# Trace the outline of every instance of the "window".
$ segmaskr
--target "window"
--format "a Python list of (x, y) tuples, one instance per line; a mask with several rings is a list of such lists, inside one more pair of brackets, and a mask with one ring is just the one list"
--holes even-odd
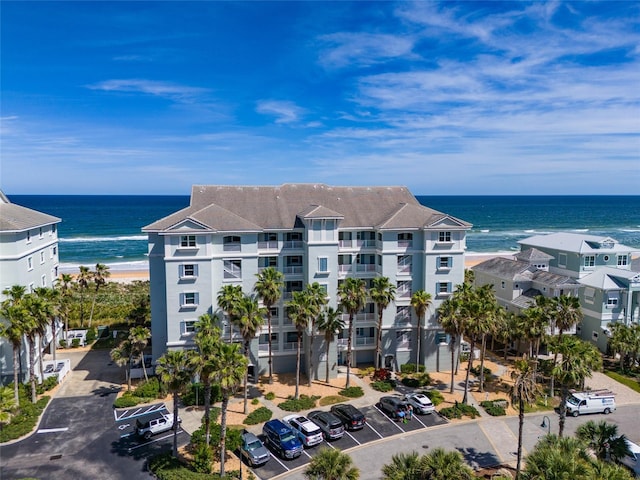
[(195, 248), (196, 246), (196, 236), (194, 235), (184, 235), (180, 237), (180, 247), (185, 248)]
[(406, 248), (412, 247), (413, 243), (413, 233), (407, 232), (405, 233), (399, 233), (397, 239), (398, 243), (398, 247), (408, 247)]
[(620, 266), (624, 266), (628, 265), (628, 259), (627, 255), (618, 255), (617, 258), (617, 265)]
[(42, 287), (46, 287), (46, 275), (42, 275), (41, 278), (41, 285)]
[(31, 241), (31, 234), (29, 230), (26, 233), (26, 243), (30, 243)]
[(593, 255), (585, 255), (583, 261), (583, 266), (587, 268), (590, 267), (594, 267), (595, 265), (595, 256)]
[(395, 319), (396, 323), (407, 323), (411, 321), (411, 307), (407, 306), (400, 306), (396, 308), (396, 317)]
[(609, 295), (607, 298), (607, 308), (616, 308), (618, 304), (618, 297), (610, 294)]
[(438, 295), (447, 295), (452, 292), (451, 291), (450, 284), (449, 282), (438, 282), (436, 285)]
[(29, 271), (33, 270), (33, 261), (32, 257), (28, 257), (27, 259), (27, 263), (28, 269)]
[(180, 266), (180, 276), (181, 278), (190, 277), (196, 277), (197, 275), (197, 265), (193, 264), (185, 264)]
[(400, 273), (406, 273), (410, 274), (412, 270), (412, 256), (410, 255), (399, 255), (398, 258), (397, 263), (398, 267), (397, 272)]
[(270, 309), (270, 313), (273, 320), (273, 318), (278, 318), (279, 316), (279, 308), (277, 307), (271, 307)]
[(198, 305), (198, 293), (196, 292), (186, 292), (181, 294), (182, 298), (181, 301), (181, 305), (184, 307), (193, 307)]
[(241, 251), (241, 238), (238, 236), (225, 236), (223, 239), (223, 249), (226, 251)]
[(506, 285), (505, 281), (501, 281), (501, 288), (504, 289)]
[(39, 227), (39, 238), (42, 239), (43, 237), (43, 228), (41, 227)]
[[(268, 334), (259, 334), (259, 351), (264, 352), (268, 352), (269, 344), (269, 338)], [(272, 350), (277, 352), (278, 348), (278, 333), (271, 332), (271, 336)]]
[(438, 269), (449, 269), (453, 266), (452, 265), (453, 258), (449, 256), (443, 256), (438, 258)]
[(398, 349), (411, 349), (411, 331), (396, 331), (396, 343)]
[(46, 252), (42, 251), (40, 253), (40, 264), (44, 264), (45, 262), (45, 253)]
[(450, 340), (450, 336), (445, 333), (447, 332), (440, 331), (436, 333), (435, 338), (435, 343), (439, 345), (448, 345)]
[(50, 248), (50, 257), (52, 260), (55, 256), (56, 252), (56, 247), (54, 246)]
[(196, 320), (186, 320), (182, 322), (181, 323), (181, 334), (183, 335), (194, 334), (196, 331), (195, 324), (196, 326)]
[(567, 255), (564, 253), (559, 253), (558, 258), (558, 266), (561, 267), (566, 267), (567, 261)]
[(57, 228), (55, 224), (53, 224), (52, 227), (51, 231), (53, 235), (54, 234), (56, 233)]
[(232, 260), (224, 260), (224, 279), (241, 279), (242, 277), (241, 260), (237, 259)]
[(451, 242), (451, 232), (447, 231), (442, 231), (438, 233), (438, 241), (441, 242)]

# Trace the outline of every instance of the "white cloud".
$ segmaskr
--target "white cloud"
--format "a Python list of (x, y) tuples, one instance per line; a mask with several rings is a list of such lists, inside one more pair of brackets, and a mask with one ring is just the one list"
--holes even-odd
[(413, 39), (407, 35), (378, 34), (363, 32), (342, 32), (320, 36), (319, 40), (324, 46), (319, 57), (319, 63), (326, 68), (339, 68), (347, 66), (368, 66), (387, 61), (391, 59), (402, 58), (406, 59), (415, 57), (412, 53)]
[(181, 85), (172, 83), (141, 79), (113, 79), (95, 83), (86, 87), (93, 90), (99, 90), (111, 92), (126, 92), (139, 93), (156, 96), (169, 99), (176, 101), (187, 101), (209, 92), (209, 90), (204, 88)]
[(299, 122), (301, 117), (305, 114), (305, 110), (294, 103), (290, 101), (268, 100), (261, 100), (257, 102), (256, 111), (261, 114), (276, 117), (275, 123), (280, 124), (290, 124)]

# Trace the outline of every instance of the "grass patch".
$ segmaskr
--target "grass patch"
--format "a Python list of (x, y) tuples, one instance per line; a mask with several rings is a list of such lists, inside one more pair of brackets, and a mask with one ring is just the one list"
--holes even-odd
[(480, 404), (490, 416), (502, 416), (506, 415), (506, 407), (508, 406), (508, 402), (503, 399), (499, 399), (491, 401), (482, 401)]
[(263, 406), (258, 408), (252, 412), (244, 419), (243, 423), (247, 425), (254, 425), (265, 422), (271, 419), (273, 412), (268, 408)]
[(635, 391), (640, 393), (640, 383), (637, 378), (632, 377), (616, 372), (608, 371), (603, 372), (609, 377), (626, 386), (634, 390)]
[(440, 410), (439, 413), (449, 419), (454, 419), (452, 418), (460, 419), (465, 416), (467, 416), (473, 419), (480, 415), (477, 409), (471, 405), (460, 403), (456, 403), (456, 405), (452, 407), (448, 407)]
[(51, 397), (44, 396), (34, 404), (25, 396), (20, 395), (20, 406), (18, 411), (11, 419), (10, 423), (2, 426), (0, 429), (0, 443), (2, 443), (19, 438), (32, 432), (39, 418)]
[(358, 398), (364, 396), (364, 392), (362, 388), (359, 386), (353, 386), (349, 387), (339, 391), (339, 395), (350, 398)]
[(326, 406), (340, 403), (344, 402), (348, 400), (348, 398), (340, 395), (333, 395), (329, 396), (323, 397), (319, 400), (319, 406)]
[(395, 382), (394, 382), (390, 380), (387, 380), (383, 381), (375, 381), (370, 384), (370, 385), (374, 390), (382, 392), (387, 392), (391, 391), (395, 389)]
[[(220, 475), (216, 473), (200, 473), (193, 470), (179, 460), (175, 458), (169, 453), (165, 453), (151, 458), (148, 465), (151, 472), (160, 480), (210, 480), (221, 479)], [(232, 471), (225, 474), (224, 480), (239, 479), (239, 472)]]
[(291, 397), (287, 400), (279, 404), (278, 407), (286, 411), (297, 412), (314, 408), (316, 407), (316, 402), (321, 398), (318, 396), (314, 396), (300, 395), (298, 399)]

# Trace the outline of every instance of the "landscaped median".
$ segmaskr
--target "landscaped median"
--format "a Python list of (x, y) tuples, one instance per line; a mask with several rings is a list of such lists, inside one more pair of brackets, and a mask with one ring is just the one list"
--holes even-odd
[(13, 383), (5, 387), (0, 387), (0, 444), (21, 438), (33, 432), (51, 397), (43, 393), (52, 391), (58, 384), (57, 377), (50, 377), (37, 387), (38, 397), (36, 403), (31, 403), (31, 390), (29, 385), (25, 384), (19, 385), (19, 406), (15, 403)]

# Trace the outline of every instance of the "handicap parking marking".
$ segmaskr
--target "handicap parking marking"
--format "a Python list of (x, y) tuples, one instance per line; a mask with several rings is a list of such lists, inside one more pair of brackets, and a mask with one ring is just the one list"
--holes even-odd
[(164, 412), (169, 413), (168, 409), (164, 403), (158, 403), (143, 407), (139, 407), (134, 409), (114, 410), (114, 417), (116, 422), (124, 421), (130, 418), (133, 418), (158, 412)]

